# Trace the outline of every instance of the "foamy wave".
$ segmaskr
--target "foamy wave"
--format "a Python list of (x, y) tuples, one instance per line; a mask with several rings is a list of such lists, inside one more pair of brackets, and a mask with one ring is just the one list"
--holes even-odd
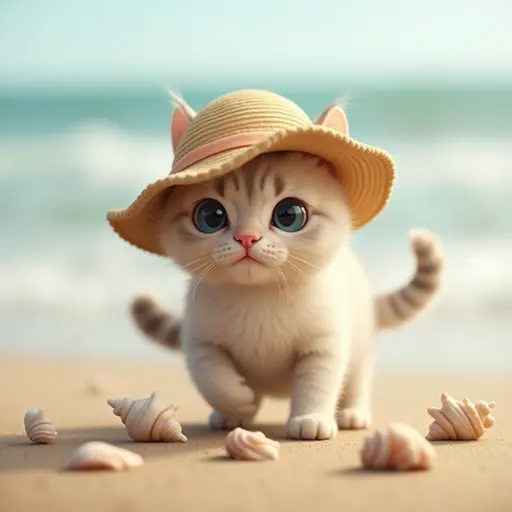
[(431, 141), (401, 141), (397, 143), (390, 141), (387, 149), (394, 155), (400, 175), (400, 180), (407, 184), (419, 181), (443, 185), (449, 182), (461, 183), (466, 188), (482, 188), (486, 190), (494, 190), (498, 187), (512, 186), (512, 142), (511, 138), (501, 139), (493, 139), (451, 136)]
[(163, 137), (155, 137), (127, 132), (111, 122), (103, 120), (91, 120), (76, 126), (64, 134), (15, 137), (7, 137), (0, 139), (0, 178), (13, 175), (42, 176), (77, 173), (95, 183), (106, 185), (124, 181), (146, 184), (149, 180), (158, 179), (169, 171), (172, 160), (172, 152), (169, 138)]
[(35, 312), (58, 311), (64, 314), (90, 317), (101, 316), (125, 306), (135, 294), (147, 290), (162, 294), (172, 307), (180, 309), (185, 287), (185, 276), (171, 264), (162, 259), (149, 258), (145, 255), (125, 247), (109, 232), (109, 239), (86, 240), (83, 244), (71, 243), (67, 246), (49, 251), (41, 251), (34, 255), (27, 253), (23, 256), (17, 255), (3, 260), (0, 265), (0, 309), (6, 310)]

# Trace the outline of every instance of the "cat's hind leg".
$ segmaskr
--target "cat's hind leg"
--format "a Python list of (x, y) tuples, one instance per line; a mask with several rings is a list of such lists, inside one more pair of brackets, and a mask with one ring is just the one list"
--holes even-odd
[(351, 363), (344, 386), (339, 398), (336, 415), (337, 422), (339, 429), (364, 429), (369, 427), (372, 423), (371, 402), (372, 389), (373, 385), (374, 364), (373, 352), (369, 347)]

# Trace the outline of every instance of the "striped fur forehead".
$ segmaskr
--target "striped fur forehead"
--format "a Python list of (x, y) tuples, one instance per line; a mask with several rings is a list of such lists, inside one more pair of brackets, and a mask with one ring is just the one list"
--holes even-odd
[(284, 192), (286, 184), (293, 180), (291, 174), (297, 170), (297, 166), (303, 165), (308, 167), (312, 166), (326, 168), (330, 173), (332, 170), (330, 164), (315, 156), (303, 153), (291, 152), (281, 152), (261, 155), (245, 164), (242, 168), (217, 178), (213, 182), (214, 189), (219, 196), (224, 197), (229, 188), (237, 193), (242, 191), (250, 199), (256, 194), (270, 188), (276, 197)]

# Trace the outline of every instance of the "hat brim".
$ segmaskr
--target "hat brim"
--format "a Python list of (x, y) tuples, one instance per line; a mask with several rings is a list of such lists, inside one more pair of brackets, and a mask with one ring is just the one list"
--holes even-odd
[(226, 151), (200, 161), (184, 170), (161, 179), (147, 186), (127, 209), (114, 210), (107, 212), (107, 219), (113, 229), (121, 238), (140, 249), (159, 255), (163, 255), (160, 242), (159, 223), (162, 204), (158, 199), (163, 191), (171, 187), (192, 184), (210, 180), (233, 171), (261, 154), (278, 151), (299, 151), (318, 156), (331, 163), (338, 174), (351, 209), (354, 229), (360, 228), (372, 220), (386, 205), (391, 194), (395, 175), (394, 163), (391, 157), (381, 149), (363, 144), (334, 130), (316, 125), (278, 131), (266, 139), (252, 146)]

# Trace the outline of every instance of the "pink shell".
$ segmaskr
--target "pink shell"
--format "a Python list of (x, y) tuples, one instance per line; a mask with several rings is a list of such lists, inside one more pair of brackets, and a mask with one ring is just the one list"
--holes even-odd
[(415, 429), (407, 425), (399, 423), (392, 423), (384, 431), (376, 431), (371, 435), (366, 437), (360, 454), (362, 463), (365, 468), (371, 469), (412, 470), (424, 470), (432, 467), (436, 459), (436, 454), (432, 445)]
[(474, 404), (466, 398), (461, 401), (457, 401), (446, 392), (441, 395), (442, 408), (431, 408), (427, 409), (428, 414), (435, 420), (430, 426), (427, 439), (432, 441), (441, 440), (476, 440), (483, 436), (485, 429), (494, 426), (495, 420), (491, 413), (496, 404), (492, 402), (479, 401)]
[(128, 450), (121, 448), (102, 442), (93, 441), (84, 444), (78, 447), (72, 455), (68, 465), (68, 469), (73, 470), (108, 470), (121, 471), (143, 466), (143, 460), (141, 456)]
[(255, 461), (270, 460), (278, 460), (280, 447), (278, 442), (268, 438), (261, 432), (251, 432), (238, 427), (231, 431), (226, 437), (226, 451), (231, 458), (239, 460), (251, 460)]

